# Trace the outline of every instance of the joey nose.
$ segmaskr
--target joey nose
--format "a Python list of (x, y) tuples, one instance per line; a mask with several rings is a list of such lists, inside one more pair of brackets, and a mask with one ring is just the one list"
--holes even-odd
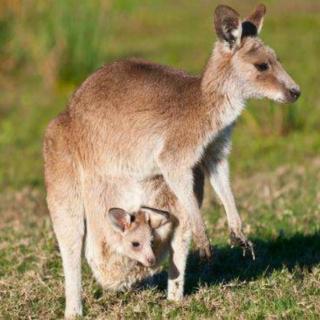
[(298, 89), (300, 88), (292, 88), (290, 89), (289, 90), (290, 96), (292, 100), (292, 102), (296, 101), (299, 97), (301, 94), (300, 90)]
[(148, 256), (147, 261), (149, 265), (149, 266), (153, 266), (155, 263), (155, 258), (153, 257), (149, 257)]

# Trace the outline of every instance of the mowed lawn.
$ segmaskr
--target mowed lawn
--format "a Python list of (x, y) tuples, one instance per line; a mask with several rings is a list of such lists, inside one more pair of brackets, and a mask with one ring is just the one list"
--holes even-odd
[[(84, 319), (318, 319), (320, 314), (320, 103), (319, 95), (320, 7), (319, 1), (265, 1), (268, 9), (262, 36), (266, 43), (275, 49), (285, 67), (301, 87), (303, 95), (295, 105), (282, 106), (266, 101), (250, 102), (234, 133), (233, 150), (230, 160), (233, 186), (246, 233), (255, 245), (256, 261), (243, 257), (240, 248), (231, 248), (228, 241), (228, 230), (224, 210), (208, 187), (203, 211), (214, 252), (212, 262), (201, 262), (191, 249), (186, 278), (186, 299), (179, 304), (166, 301), (166, 262), (161, 273), (156, 276), (157, 287), (120, 293), (104, 292), (94, 280), (87, 264), (83, 263)], [(63, 317), (64, 305), (63, 271), (59, 252), (46, 207), (42, 168), (41, 147), (43, 132), (49, 120), (63, 110), (73, 90), (91, 72), (101, 64), (123, 57), (135, 56), (184, 69), (194, 74), (201, 72), (215, 40), (212, 24), (212, 14), (217, 1), (124, 0), (83, 2), (83, 6), (77, 6), (77, 1), (42, 3), (35, 1), (23, 2), (5, 1), (0, 16), (0, 259), (0, 319), (55, 319)], [(254, 7), (256, 1), (226, 1), (245, 15)]]

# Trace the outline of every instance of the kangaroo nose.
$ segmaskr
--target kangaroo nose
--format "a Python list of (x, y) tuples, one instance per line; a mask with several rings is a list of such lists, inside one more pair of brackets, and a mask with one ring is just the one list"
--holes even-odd
[(288, 91), (290, 92), (290, 96), (292, 97), (293, 101), (296, 101), (299, 97), (301, 94), (300, 90), (296, 88), (292, 88)]

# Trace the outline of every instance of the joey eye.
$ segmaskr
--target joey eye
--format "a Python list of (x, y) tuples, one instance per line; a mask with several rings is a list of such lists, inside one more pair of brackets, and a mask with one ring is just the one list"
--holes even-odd
[(268, 70), (269, 68), (269, 67), (268, 63), (262, 63), (260, 64), (256, 64), (254, 65), (258, 71), (262, 72)]
[(138, 242), (133, 242), (131, 243), (134, 248), (138, 248), (140, 245), (140, 243)]

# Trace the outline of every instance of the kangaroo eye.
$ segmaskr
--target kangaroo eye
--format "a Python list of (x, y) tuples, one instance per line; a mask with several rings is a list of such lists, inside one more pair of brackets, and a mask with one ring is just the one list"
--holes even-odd
[(263, 63), (259, 64), (256, 64), (254, 65), (258, 71), (262, 72), (268, 70), (269, 66), (268, 63)]
[(138, 248), (140, 245), (140, 243), (138, 242), (132, 242), (132, 246), (136, 248)]

